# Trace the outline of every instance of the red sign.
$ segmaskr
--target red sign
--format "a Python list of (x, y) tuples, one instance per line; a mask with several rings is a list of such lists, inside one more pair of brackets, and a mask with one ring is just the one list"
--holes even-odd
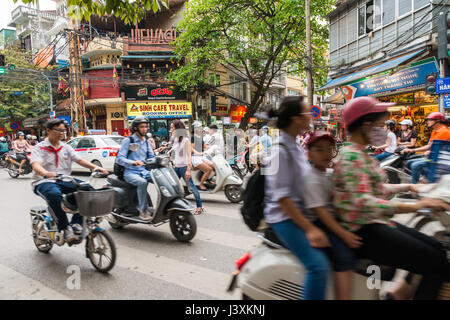
[(0, 136), (5, 136), (6, 134), (6, 132), (5, 128), (1, 127), (0, 128)]
[(164, 95), (168, 95), (168, 96), (172, 95), (173, 91), (168, 88), (157, 88), (151, 91), (151, 93), (152, 96)]
[(249, 123), (253, 123), (251, 124), (256, 123), (257, 123), (257, 118), (249, 118)]
[(239, 123), (241, 120), (245, 115), (247, 111), (247, 107), (246, 107), (242, 105), (233, 105), (233, 103), (230, 107), (230, 113), (232, 117), (232, 122), (235, 123)]

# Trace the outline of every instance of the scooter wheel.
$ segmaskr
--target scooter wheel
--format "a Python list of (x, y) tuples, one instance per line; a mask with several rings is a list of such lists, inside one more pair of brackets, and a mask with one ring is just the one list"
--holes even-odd
[(86, 255), (89, 259), (94, 267), (99, 271), (103, 273), (107, 273), (114, 267), (117, 255), (116, 250), (115, 244), (111, 237), (104, 229), (100, 231), (94, 231), (87, 237), (86, 244)]
[(10, 177), (14, 178), (18, 178), (19, 174), (18, 170), (16, 170), (15, 171), (14, 166), (11, 162), (8, 167), (8, 173), (10, 176)]
[(194, 217), (191, 213), (181, 212), (171, 213), (170, 220), (170, 225), (171, 231), (174, 236), (178, 241), (183, 242), (188, 242), (193, 239), (196, 233), (197, 229), (196, 221)]
[(241, 186), (239, 185), (227, 185), (225, 188), (225, 194), (228, 200), (233, 203), (239, 203), (242, 199), (243, 194), (243, 190)]

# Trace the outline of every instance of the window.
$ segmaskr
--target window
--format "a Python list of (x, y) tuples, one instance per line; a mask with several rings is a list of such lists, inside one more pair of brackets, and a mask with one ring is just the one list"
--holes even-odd
[(338, 47), (338, 23), (332, 23), (330, 26), (330, 51), (335, 51)]
[(430, 0), (414, 0), (414, 10), (417, 10), (429, 4), (430, 2)]
[(123, 137), (107, 137), (102, 139), (104, 143), (109, 146), (121, 146), (122, 142), (125, 138)]
[(96, 147), (95, 140), (92, 138), (81, 138), (79, 143), (78, 148), (94, 148)]
[(396, 1), (394, 0), (383, 0), (383, 15), (382, 13), (383, 19), (383, 25), (386, 25), (394, 21), (396, 16)]
[(208, 83), (213, 86), (220, 86), (220, 74), (209, 73), (208, 76)]
[(398, 16), (400, 17), (412, 11), (412, 1), (410, 0), (398, 0)]
[(288, 89), (288, 96), (300, 96), (300, 93), (294, 90), (292, 90)]
[(70, 141), (67, 144), (74, 149), (76, 149), (78, 144), (80, 140), (81, 139), (74, 139)]
[(347, 44), (347, 15), (339, 20), (339, 31), (338, 29), (339, 37), (339, 47), (341, 47)]
[(382, 13), (381, 8), (381, 0), (374, 0), (373, 11), (373, 29), (377, 29), (377, 28), (381, 27), (381, 17)]
[(366, 6), (363, 6), (359, 8), (358, 17), (358, 36), (362, 36), (365, 35), (366, 31)]
[(357, 40), (358, 36), (358, 10), (354, 9), (352, 9), (349, 13), (347, 17), (348, 27), (348, 43), (351, 43)]

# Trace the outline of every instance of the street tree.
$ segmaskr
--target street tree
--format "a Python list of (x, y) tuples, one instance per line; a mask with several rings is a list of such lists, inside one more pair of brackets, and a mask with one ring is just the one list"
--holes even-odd
[[(20, 45), (17, 44), (0, 51), (0, 54), (5, 55), (6, 64), (5, 69), (5, 73), (0, 74), (0, 120), (2, 123), (17, 120), (23, 120), (26, 118), (35, 117), (42, 113), (47, 111), (49, 106), (49, 94), (47, 82), (45, 78), (38, 73), (44, 70), (35, 66), (30, 52), (24, 52), (20, 49)], [(8, 65), (14, 65), (14, 69), (9, 67)]]
[[(178, 26), (180, 34), (175, 43), (177, 55), (185, 59), (185, 63), (171, 74), (172, 79), (185, 88), (193, 88), (208, 87), (207, 71), (214, 70), (215, 66), (221, 65), (250, 83), (252, 93), (246, 115), (242, 118), (240, 128), (246, 128), (249, 119), (257, 112), (274, 80), (287, 71), (299, 75), (303, 75), (306, 67), (305, 28), (305, 10), (304, 1), (292, 0), (194, 0), (189, 2), (184, 18)], [(334, 0), (316, 0), (311, 6), (311, 18), (314, 79), (320, 86), (326, 79), (326, 53), (328, 49), (328, 30), (325, 17), (333, 8)]]
[[(109, 15), (113, 14), (118, 17), (119, 17), (127, 24), (132, 24), (141, 21), (145, 15), (146, 11), (151, 11), (156, 12), (160, 11), (163, 7), (168, 8), (170, 0), (136, 0), (132, 1), (128, 0), (68, 0), (67, 3), (70, 17), (80, 19), (85, 18), (87, 21), (91, 15), (104, 16), (105, 14)], [(37, 0), (22, 0), (23, 3), (35, 3)], [(18, 0), (14, 0), (16, 3)]]

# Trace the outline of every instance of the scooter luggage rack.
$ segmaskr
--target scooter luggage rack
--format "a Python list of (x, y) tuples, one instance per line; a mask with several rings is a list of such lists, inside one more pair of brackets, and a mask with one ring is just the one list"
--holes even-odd
[(78, 191), (74, 193), (79, 210), (79, 214), (85, 217), (95, 217), (102, 216), (112, 213), (113, 207), (115, 200), (115, 190), (113, 189), (106, 188), (104, 189), (95, 190), (91, 191)]

